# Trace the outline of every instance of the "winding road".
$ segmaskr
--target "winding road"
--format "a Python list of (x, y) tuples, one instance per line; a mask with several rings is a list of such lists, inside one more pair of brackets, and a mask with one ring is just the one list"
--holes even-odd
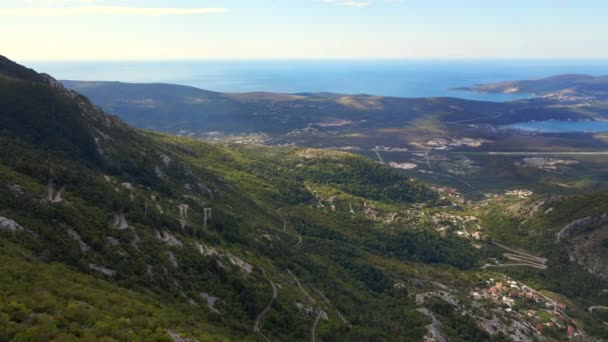
[(547, 262), (546, 258), (536, 256), (526, 252), (517, 250), (514, 249), (501, 244), (495, 241), (490, 241), (489, 243), (497, 246), (503, 249), (526, 258), (535, 260), (535, 261), (539, 263), (543, 263), (543, 264)]
[(121, 213), (114, 212), (113, 215), (113, 220), (111, 224), (111, 227), (115, 229), (123, 230), (129, 228), (129, 226), (126, 220), (124, 213), (120, 212)]
[(283, 222), (283, 226), (282, 227), (285, 232), (287, 229), (287, 221), (281, 212), (281, 210), (282, 210), (288, 207), (282, 207), (276, 210), (276, 211), (278, 215), (279, 215)]
[(266, 306), (263, 310), (257, 317), (254, 324), (253, 329), (254, 333), (260, 333), (261, 335), (261, 330), (260, 325), (261, 321), (270, 309), (274, 301), (276, 300), (278, 292), (276, 284), (268, 277), (264, 269), (265, 268), (259, 267), (261, 269), (262, 273), (267, 280), (270, 284), (272, 288), (272, 296), (270, 300)]
[[(280, 219), (283, 223), (282, 229), (285, 231), (287, 231), (288, 221), (285, 217), (281, 212), (282, 210), (291, 207), (289, 206), (285, 207), (282, 207), (276, 210), (277, 214), (278, 216), (279, 214)], [(298, 240), (294, 247), (298, 247), (302, 242), (302, 236), (297, 233), (294, 228), (294, 231)]]
[(503, 256), (508, 260), (514, 262), (509, 264), (487, 264), (481, 267), (484, 270), (491, 267), (504, 267), (525, 266), (543, 270), (548, 269), (546, 264), (547, 260), (546, 258), (536, 256), (529, 253), (517, 250), (501, 244), (495, 241), (489, 241), (489, 244), (494, 245), (504, 250), (508, 251), (508, 253), (503, 253)]
[(288, 273), (292, 276), (296, 283), (298, 287), (305, 296), (309, 299), (311, 303), (316, 303), (316, 300), (305, 290), (296, 276), (289, 270), (288, 269)]
[(179, 211), (180, 218), (179, 221), (182, 229), (183, 229), (190, 225), (188, 214), (189, 210), (190, 209), (188, 204), (181, 204), (177, 206)]
[(317, 316), (316, 316), (311, 329), (311, 342), (316, 342), (316, 330), (319, 322), (323, 314), (323, 310), (319, 309), (317, 309)]
[(531, 267), (539, 269), (547, 269), (547, 267), (545, 266), (534, 265), (526, 263), (515, 263), (511, 264), (486, 264), (480, 268), (484, 270), (488, 268), (497, 267), (495, 268), (504, 267)]

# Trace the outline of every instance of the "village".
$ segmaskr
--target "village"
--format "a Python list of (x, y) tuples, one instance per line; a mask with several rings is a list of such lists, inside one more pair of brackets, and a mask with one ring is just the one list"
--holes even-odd
[(505, 191), (505, 196), (514, 196), (519, 198), (522, 199), (528, 198), (534, 195), (534, 194), (531, 190), (523, 189), (518, 189), (514, 190), (509, 190)]
[(483, 301), (490, 302), (503, 308), (505, 314), (519, 321), (524, 321), (534, 328), (538, 334), (543, 335), (561, 336), (567, 335), (570, 339), (581, 335), (576, 328), (576, 324), (571, 320), (565, 312), (567, 308), (566, 304), (557, 301), (537, 291), (522, 283), (505, 276), (503, 279), (498, 279), (490, 278), (473, 289), (470, 293), (474, 301), (478, 302)]
[(553, 158), (543, 157), (526, 157), (521, 160), (514, 163), (516, 166), (525, 167), (530, 167), (535, 168), (546, 171), (551, 172), (563, 171), (568, 170), (569, 167), (578, 165), (581, 162), (574, 160), (566, 160)]
[(479, 223), (479, 219), (475, 216), (460, 216), (442, 212), (434, 213), (431, 217), (431, 222), (433, 223), (435, 231), (442, 233), (449, 232), (453, 232), (461, 237), (476, 240), (482, 240), (483, 236), (483, 229)]

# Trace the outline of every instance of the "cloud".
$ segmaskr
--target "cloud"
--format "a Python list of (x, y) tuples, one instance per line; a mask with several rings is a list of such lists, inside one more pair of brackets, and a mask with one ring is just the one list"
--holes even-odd
[[(103, 15), (130, 15), (153, 16), (178, 15), (199, 15), (213, 13), (222, 13), (228, 10), (224, 8), (151, 8), (108, 6), (80, 6), (78, 7), (52, 8), (10, 8), (0, 9), (0, 16), (26, 16), (30, 17), (55, 16), (90, 15), (102, 14)], [(86, 0), (71, 0), (74, 1), (88, 1)]]

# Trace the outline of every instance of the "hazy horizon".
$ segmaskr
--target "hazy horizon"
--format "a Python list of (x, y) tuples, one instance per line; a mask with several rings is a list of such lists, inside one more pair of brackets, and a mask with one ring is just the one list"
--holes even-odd
[(27, 63), (30, 67), (63, 80), (104, 81), (117, 81), (131, 83), (165, 83), (191, 86), (201, 89), (223, 92), (266, 92), (289, 93), (324, 92), (347, 94), (366, 94), (382, 96), (411, 97), (460, 97), (476, 100), (505, 101), (527, 98), (528, 94), (486, 94), (458, 91), (453, 88), (511, 80), (535, 79), (562, 74), (588, 74), (597, 76), (608, 75), (608, 61), (508, 60), (493, 61), (463, 60), (292, 60), (288, 61), (266, 60), (195, 60), (189, 61), (44, 61)]

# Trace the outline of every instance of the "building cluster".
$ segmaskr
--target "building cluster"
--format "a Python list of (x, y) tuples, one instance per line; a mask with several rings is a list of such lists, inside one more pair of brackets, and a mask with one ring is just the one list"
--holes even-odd
[(466, 202), (462, 194), (456, 189), (452, 187), (432, 187), (433, 190), (437, 192), (441, 195), (440, 199), (445, 200), (447, 199), (453, 202), (458, 203), (462, 203)]
[(437, 232), (446, 232), (453, 231), (460, 237), (477, 240), (481, 240), (483, 237), (483, 228), (481, 227), (479, 218), (471, 215), (461, 216), (443, 212), (433, 213), (430, 219)]
[(462, 147), (477, 148), (482, 146), (483, 144), (490, 143), (489, 140), (464, 137), (465, 138), (449, 139), (437, 138), (426, 141), (423, 145), (432, 149), (441, 151), (444, 150), (448, 150), (455, 147)]
[(478, 301), (486, 300), (503, 307), (505, 312), (512, 315), (519, 320), (524, 320), (530, 323), (539, 334), (551, 330), (566, 334), (569, 337), (575, 337), (579, 335), (575, 327), (575, 325), (565, 312), (567, 305), (550, 298), (523, 284), (508, 278), (500, 281), (491, 278), (485, 282), (485, 286), (477, 286), (471, 293), (473, 300)]
[(382, 146), (375, 146), (375, 148), (374, 149), (378, 151), (391, 152), (407, 152), (408, 150), (409, 149), (400, 147)]
[(505, 191), (505, 195), (508, 196), (514, 196), (522, 199), (530, 197), (535, 194), (530, 190), (524, 189), (517, 189), (515, 190), (509, 190)]

